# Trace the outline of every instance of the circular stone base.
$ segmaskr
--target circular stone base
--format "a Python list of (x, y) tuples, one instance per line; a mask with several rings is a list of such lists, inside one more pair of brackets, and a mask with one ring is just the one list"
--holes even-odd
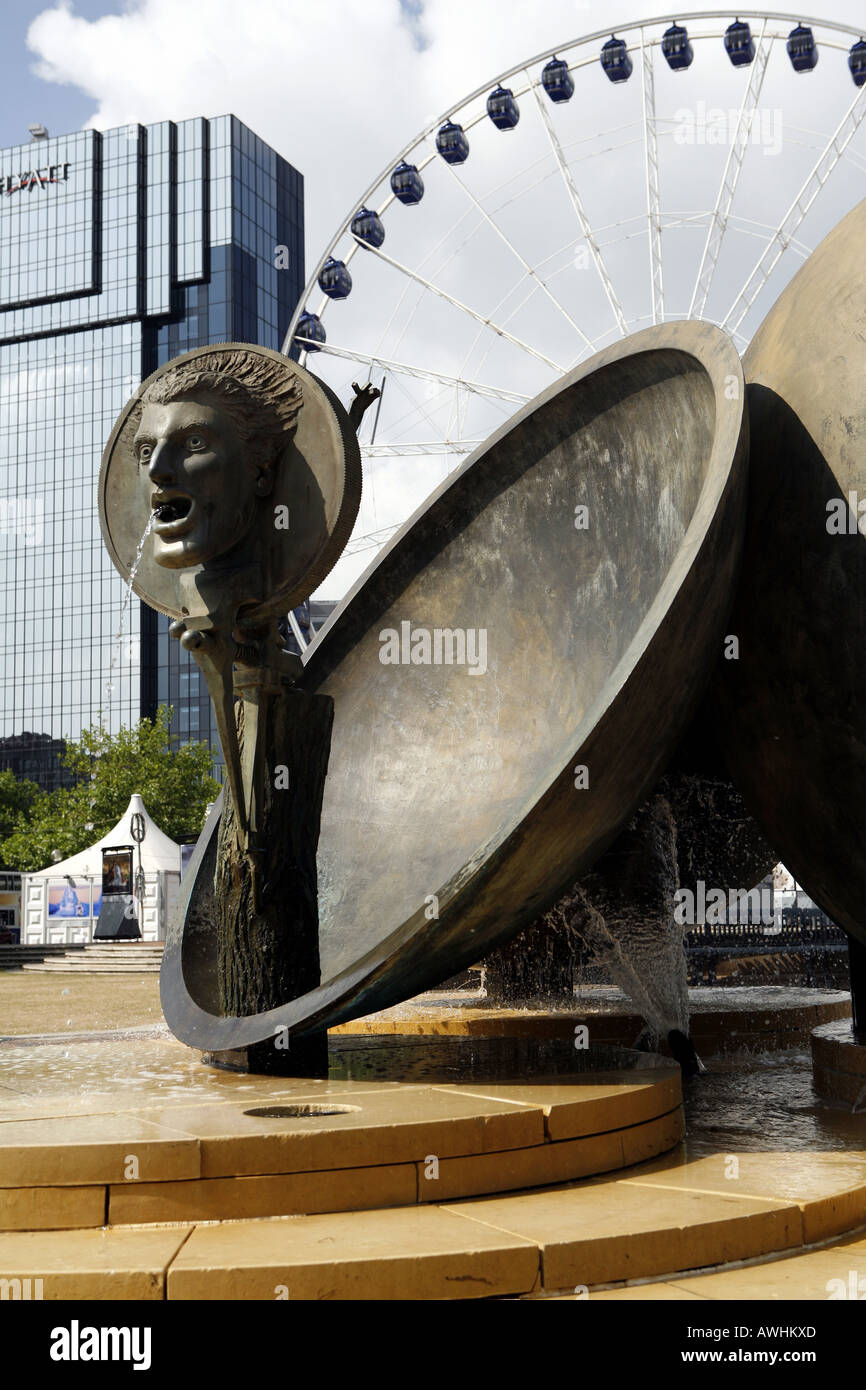
[(654, 1056), (610, 1049), (576, 1052), (573, 1043), (514, 1039), (332, 1039), (330, 1078), (317, 1080), (220, 1072), (202, 1066), (196, 1053), (171, 1039), (83, 1043), (73, 1046), (3, 1047), (4, 1074), (19, 1096), (4, 1103), (4, 1121), (0, 1127), (0, 1229), (24, 1231), (252, 1218), (412, 1206), (563, 1182), (611, 1172), (656, 1156), (678, 1144), (684, 1131), (679, 1067)]
[(844, 1104), (854, 1110), (866, 1110), (866, 1041), (855, 1038), (850, 1022), (839, 1021), (824, 1024), (813, 1031), (811, 1038), (814, 1089), (822, 1098)]
[[(574, 1039), (579, 1028), (586, 1027), (589, 1046), (632, 1047), (645, 1022), (625, 995), (614, 986), (587, 986), (578, 991), (571, 1006), (553, 1009), (542, 1004), (508, 1007), (491, 1006), (479, 990), (426, 994), (390, 1009), (332, 1028), (331, 1036), (380, 1036), (387, 1035), (440, 1037)], [(742, 1051), (766, 1052), (807, 1046), (816, 1025), (850, 1018), (850, 996), (847, 992), (776, 986), (738, 987), (697, 987), (689, 990), (692, 1041), (700, 1057)]]

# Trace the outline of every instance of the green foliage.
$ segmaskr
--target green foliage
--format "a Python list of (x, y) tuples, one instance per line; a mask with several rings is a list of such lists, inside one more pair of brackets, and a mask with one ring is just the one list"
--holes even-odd
[(219, 795), (220, 785), (212, 778), (213, 755), (204, 743), (190, 743), (172, 751), (169, 730), (172, 710), (161, 706), (153, 723), (146, 719), (113, 735), (98, 723), (83, 732), (79, 741), (68, 745), (62, 761), (75, 777), (75, 785), (49, 793), (38, 793), (14, 816), (11, 829), (0, 842), (0, 858), (6, 867), (28, 872), (48, 866), (56, 849), (64, 859), (100, 839), (119, 821), (134, 793), (140, 793), (148, 810), (161, 829), (173, 839), (198, 834), (203, 827), (206, 806)]
[[(11, 835), (17, 823), (22, 816), (26, 818), (40, 793), (38, 786), (34, 782), (24, 779), (18, 780), (10, 769), (0, 770), (0, 843)], [(0, 867), (13, 867), (4, 862), (0, 854)]]
[(93, 842), (98, 836), (96, 831), (86, 831), (84, 827), (89, 818), (88, 798), (86, 788), (72, 787), (49, 793), (41, 792), (35, 800), (29, 812), (22, 814), (16, 819), (13, 831), (0, 844), (0, 856), (5, 867), (26, 872), (43, 868), (52, 862), (52, 852), (57, 849), (62, 859)]

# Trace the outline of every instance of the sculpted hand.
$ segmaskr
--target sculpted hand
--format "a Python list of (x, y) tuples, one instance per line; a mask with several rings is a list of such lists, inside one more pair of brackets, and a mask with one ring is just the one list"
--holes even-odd
[(360, 388), (357, 383), (353, 381), (352, 386), (355, 393), (355, 398), (350, 405), (349, 412), (350, 421), (357, 432), (366, 411), (381, 394), (381, 389), (374, 387), (371, 382)]

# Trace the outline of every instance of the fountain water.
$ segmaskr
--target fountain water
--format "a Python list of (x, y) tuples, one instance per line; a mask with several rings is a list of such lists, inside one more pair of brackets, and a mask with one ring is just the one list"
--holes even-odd
[(715, 757), (705, 709), (700, 708), (663, 780), (590, 873), (581, 877), (551, 911), (486, 962), (494, 1000), (504, 1006), (530, 1001), (536, 1008), (573, 1007), (573, 981), (582, 964), (598, 966), (634, 1005), (646, 1024), (635, 1045), (654, 1049), (665, 1041), (688, 1075), (702, 1069), (690, 1039), (688, 979), (682, 927), (674, 915), (676, 889), (703, 880), (728, 887), (758, 883), (776, 858)]
[(592, 873), (584, 877), (558, 905), (558, 911), (583, 940), (610, 977), (632, 1001), (647, 1023), (637, 1043), (655, 1049), (665, 1039), (688, 1075), (701, 1068), (689, 1038), (689, 999), (681, 928), (674, 919), (674, 895), (678, 886), (677, 827), (668, 799), (658, 793), (644, 805)]
[(114, 647), (105, 688), (106, 693), (110, 698), (115, 688), (112, 676), (119, 661), (127, 615), (133, 592), (134, 581), (142, 559), (146, 542), (156, 520), (156, 514), (151, 512), (137, 547), (135, 557), (126, 582), (126, 588), (122, 604), (119, 625), (114, 640)]

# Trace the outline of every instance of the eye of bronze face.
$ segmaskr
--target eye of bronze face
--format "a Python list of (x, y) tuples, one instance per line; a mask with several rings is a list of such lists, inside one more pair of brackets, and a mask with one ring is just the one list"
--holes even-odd
[(207, 447), (207, 441), (203, 435), (199, 434), (192, 434), (187, 437), (186, 442), (188, 448), (193, 451), (201, 451)]
[(146, 442), (142, 442), (137, 448), (137, 455), (139, 463), (144, 463), (149, 461), (152, 455), (153, 449), (153, 444)]

